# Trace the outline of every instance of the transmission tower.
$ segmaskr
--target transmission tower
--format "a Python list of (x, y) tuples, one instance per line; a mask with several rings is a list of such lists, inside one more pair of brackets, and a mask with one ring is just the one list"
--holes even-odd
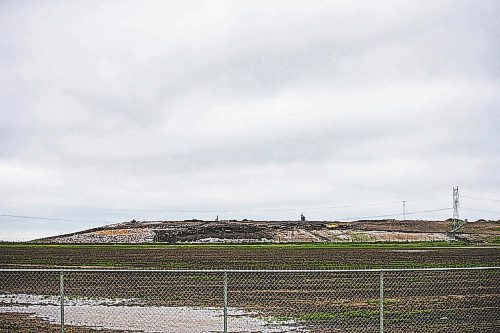
[(406, 220), (405, 216), (406, 218), (406, 200), (404, 200), (402, 201), (403, 207), (403, 219), (404, 221)]
[(458, 187), (453, 187), (453, 218), (454, 220), (458, 220), (459, 218), (459, 192)]
[(460, 219), (459, 216), (459, 192), (458, 185), (457, 187), (453, 187), (453, 215), (452, 228), (452, 232), (456, 232), (457, 231), (462, 227), (463, 223)]

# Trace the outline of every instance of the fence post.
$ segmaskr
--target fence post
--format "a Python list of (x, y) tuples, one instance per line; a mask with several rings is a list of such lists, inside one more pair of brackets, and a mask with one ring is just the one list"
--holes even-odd
[(380, 271), (379, 280), (380, 284), (379, 289), (380, 294), (379, 299), (379, 313), (380, 317), (379, 322), (379, 332), (382, 333), (384, 332), (384, 274), (383, 270)]
[(227, 293), (227, 272), (224, 272), (224, 292), (223, 290), (224, 298), (224, 315), (223, 313), (224, 319), (224, 333), (227, 333)]
[(60, 272), (60, 324), (61, 322), (60, 327), (61, 333), (64, 333), (64, 272), (62, 269)]

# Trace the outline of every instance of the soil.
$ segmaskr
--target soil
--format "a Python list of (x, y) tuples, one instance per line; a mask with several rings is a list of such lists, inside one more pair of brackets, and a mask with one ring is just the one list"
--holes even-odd
[[(44, 246), (40, 245), (26, 246), (20, 245), (0, 246), (0, 268), (22, 267), (27, 268), (54, 268), (66, 267), (176, 269), (328, 269), (383, 268), (442, 267), (500, 266), (500, 247), (482, 247), (438, 248), (430, 247), (416, 248), (396, 247), (368, 248), (346, 247), (342, 248), (324, 245), (312, 246), (306, 244), (290, 246), (259, 245), (241, 246), (235, 245), (217, 246), (207, 245), (150, 247), (146, 245), (124, 246), (116, 245)], [(409, 250), (422, 250), (418, 252), (400, 251)]]
[[(40, 332), (61, 333), (60, 324), (54, 324), (40, 318), (35, 317), (28, 314), (16, 313), (10, 313), (6, 314), (0, 314), (0, 333), (31, 333)], [(65, 325), (65, 333), (116, 333), (120, 331), (106, 330), (95, 330), (88, 328)]]
[[(377, 332), (379, 320), (379, 295), (380, 277), (378, 272), (349, 273), (345, 272), (301, 273), (282, 272), (266, 273), (251, 272), (247, 273), (228, 273), (228, 306), (250, 312), (254, 311), (258, 317), (281, 318), (291, 318), (306, 326), (311, 332), (333, 332), (337, 329), (350, 332)], [(387, 332), (406, 332), (409, 328), (413, 332), (495, 332), (500, 324), (500, 270), (484, 271), (464, 271), (388, 272), (384, 273), (385, 324)], [(138, 299), (145, 306), (223, 307), (223, 273), (188, 273), (165, 271), (161, 272), (66, 272), (64, 278), (67, 303), (80, 299)], [(1, 293), (58, 295), (59, 273), (46, 272), (1, 272)], [(4, 321), (8, 323), (17, 322), (17, 317), (8, 315)], [(130, 317), (143, 315), (145, 311), (130, 312)], [(37, 321), (26, 325), (42, 325)]]

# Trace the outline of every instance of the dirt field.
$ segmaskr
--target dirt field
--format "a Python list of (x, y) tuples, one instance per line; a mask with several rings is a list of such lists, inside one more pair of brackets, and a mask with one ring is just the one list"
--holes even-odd
[(199, 245), (177, 246), (119, 245), (60, 245), (56, 246), (46, 245), (0, 245), (0, 267), (6, 268), (19, 267), (45, 268), (64, 267), (180, 269), (331, 269), (443, 267), (500, 266), (500, 247), (438, 247), (431, 244), (409, 244), (396, 245), (338, 245), (316, 244), (276, 245)]
[[(232, 311), (231, 319), (243, 318), (245, 322), (251, 319), (268, 322), (287, 323), (280, 332), (377, 332), (379, 320), (379, 291), (380, 275), (375, 272), (347, 273), (330, 272), (318, 273), (271, 273), (247, 272), (243, 273), (228, 273), (228, 306), (241, 312)], [(500, 270), (491, 271), (385, 272), (384, 277), (385, 332), (496, 332), (500, 324)], [(87, 320), (89, 327), (100, 326), (87, 315), (93, 311), (103, 311), (102, 304), (132, 323), (144, 317), (153, 318), (155, 309), (183, 309), (175, 319), (192, 328), (190, 332), (209, 332), (198, 329), (203, 321), (184, 309), (222, 309), (224, 275), (218, 272), (184, 273), (170, 271), (160, 272), (65, 272), (65, 294), (67, 298), (67, 315), (74, 313), (76, 308), (94, 303), (86, 309), (87, 319), (77, 318), (81, 322)], [(5, 295), (15, 295), (0, 302), (0, 312), (3, 307), (20, 311), (28, 305), (36, 306), (43, 315), (50, 304), (52, 297), (57, 297), (59, 290), (59, 272), (2, 272), (0, 292)], [(0, 323), (6, 327), (17, 325), (21, 327), (46, 327), (49, 332), (54, 327), (38, 320), (22, 322), (18, 313), (0, 315)], [(18, 295), (44, 295), (36, 303)], [(246, 328), (243, 332), (274, 332), (259, 329), (253, 330)], [(12, 309), (12, 299), (19, 298)], [(168, 329), (169, 321), (164, 332), (176, 332)], [(75, 332), (88, 332), (83, 330), (75, 328)]]

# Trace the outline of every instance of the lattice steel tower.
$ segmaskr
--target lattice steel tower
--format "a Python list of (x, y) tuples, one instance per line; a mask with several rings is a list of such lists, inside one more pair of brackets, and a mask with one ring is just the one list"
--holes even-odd
[(454, 220), (458, 220), (459, 218), (459, 192), (458, 187), (453, 187), (453, 218)]
[(460, 220), (459, 215), (459, 192), (458, 185), (457, 187), (453, 187), (453, 211), (452, 232), (456, 232), (457, 231), (461, 228), (464, 223)]

